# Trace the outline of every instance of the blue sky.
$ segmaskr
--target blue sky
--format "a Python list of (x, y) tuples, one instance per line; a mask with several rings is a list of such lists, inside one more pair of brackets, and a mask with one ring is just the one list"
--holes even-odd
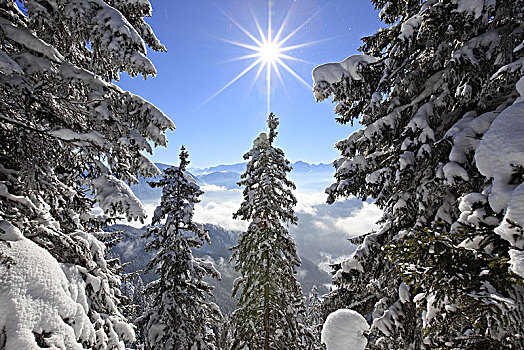
[[(253, 139), (266, 128), (267, 106), (266, 75), (262, 74), (253, 85), (257, 69), (252, 70), (210, 101), (203, 105), (206, 100), (252, 63), (254, 59), (229, 61), (253, 52), (247, 49), (233, 45), (221, 39), (249, 44), (254, 42), (230, 20), (235, 20), (248, 31), (258, 37), (256, 26), (249, 8), (265, 30), (268, 20), (268, 0), (232, 0), (212, 1), (208, 0), (168, 1), (152, 0), (153, 16), (148, 21), (161, 41), (167, 48), (167, 53), (148, 53), (158, 72), (157, 77), (144, 80), (140, 77), (132, 78), (123, 75), (119, 83), (121, 87), (145, 98), (160, 108), (173, 120), (178, 129), (168, 133), (168, 148), (155, 148), (153, 161), (176, 164), (180, 145), (184, 144), (189, 150), (192, 167), (204, 167), (241, 162), (243, 154), (251, 148)], [(303, 160), (311, 163), (332, 162), (338, 155), (333, 144), (349, 135), (355, 128), (338, 124), (334, 121), (333, 104), (328, 102), (316, 103), (312, 91), (311, 71), (316, 65), (339, 61), (357, 52), (361, 37), (376, 32), (381, 24), (369, 0), (273, 0), (271, 5), (273, 29), (278, 30), (287, 12), (291, 10), (287, 23), (282, 33), (284, 37), (313, 16), (311, 20), (287, 42), (286, 46), (328, 39), (319, 43), (287, 52), (291, 56), (302, 59), (308, 62), (285, 61), (310, 87), (305, 86), (285, 70), (281, 69), (283, 85), (274, 74), (271, 81), (271, 109), (280, 119), (279, 136), (276, 142), (291, 161)]]

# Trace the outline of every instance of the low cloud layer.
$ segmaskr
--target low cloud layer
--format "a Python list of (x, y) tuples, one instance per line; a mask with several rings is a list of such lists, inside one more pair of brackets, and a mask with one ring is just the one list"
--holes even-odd
[(227, 191), (227, 188), (224, 186), (219, 186), (212, 184), (207, 184), (200, 186), (201, 190), (205, 192), (218, 192)]
[[(290, 226), (290, 231), (296, 239), (299, 253), (317, 262), (325, 259), (325, 255), (329, 255), (334, 258), (351, 253), (353, 248), (346, 239), (367, 233), (377, 228), (376, 223), (381, 215), (381, 211), (376, 205), (353, 198), (330, 205), (326, 204), (326, 196), (324, 192), (308, 193), (295, 192), (298, 201), (295, 211), (299, 219), (298, 226)], [(234, 190), (207, 192), (202, 196), (202, 202), (195, 207), (195, 220), (199, 222), (216, 224), (231, 230), (246, 230), (248, 225), (245, 221), (232, 219), (232, 214), (238, 210), (243, 199), (240, 190)]]
[(297, 201), (297, 205), (295, 208), (295, 212), (299, 214), (302, 213), (313, 215), (317, 214), (317, 209), (315, 209), (315, 206), (320, 205), (326, 203), (327, 195), (323, 192), (307, 193), (303, 193), (299, 192), (295, 194)]
[[(327, 182), (318, 181), (313, 184), (297, 182), (298, 190), (294, 192), (298, 202), (295, 208), (295, 212), (299, 218), (298, 225), (289, 228), (297, 243), (299, 254), (312, 260), (316, 263), (326, 262), (328, 258), (336, 260), (351, 253), (355, 248), (346, 239), (367, 233), (377, 228), (376, 223), (381, 215), (381, 210), (370, 202), (363, 202), (356, 198), (350, 198), (330, 205), (326, 204), (326, 195), (323, 191)], [(195, 221), (202, 223), (209, 223), (218, 225), (229, 230), (243, 231), (247, 229), (248, 222), (233, 219), (233, 213), (238, 210), (242, 201), (242, 190), (238, 188), (232, 188), (219, 184), (205, 184), (200, 187), (205, 193), (200, 197), (201, 202), (195, 205)], [(160, 199), (143, 202), (148, 217), (143, 224), (150, 224), (155, 209)], [(139, 228), (144, 225), (138, 222), (125, 223)]]
[(229, 201), (220, 202), (210, 201), (203, 204), (197, 204), (195, 208), (195, 221), (203, 223), (210, 223), (215, 224), (230, 230), (246, 230), (248, 225), (245, 221), (233, 219), (232, 215), (240, 207), (240, 201), (227, 200)]
[(382, 212), (374, 203), (363, 202), (356, 198), (352, 198), (329, 205), (324, 203), (314, 205), (306, 208), (298, 213), (299, 221), (297, 226), (290, 229), (297, 242), (298, 250), (301, 255), (307, 256), (318, 263), (326, 260), (326, 256), (336, 260), (340, 257), (351, 253), (355, 247), (348, 242), (348, 239), (354, 237), (370, 232), (378, 228), (376, 222), (380, 219)]
[(351, 215), (345, 218), (337, 218), (334, 222), (334, 226), (345, 233), (350, 238), (358, 236), (372, 231), (378, 229), (376, 222), (380, 219), (382, 212), (376, 205), (372, 203), (362, 202), (363, 207)]

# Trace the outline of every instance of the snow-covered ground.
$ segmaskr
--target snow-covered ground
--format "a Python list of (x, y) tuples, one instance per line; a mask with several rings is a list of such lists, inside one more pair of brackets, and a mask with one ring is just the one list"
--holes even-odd
[(88, 307), (85, 292), (85, 284), (74, 267), (60, 264), (53, 258), (49, 252), (23, 236), (19, 230), (6, 221), (0, 221), (0, 232), (6, 232), (0, 235), (0, 254), (4, 254), (15, 262), (9, 265), (0, 264), (0, 329), (5, 331), (4, 340), (0, 334), (0, 346), (5, 341), (5, 349), (39, 349), (36, 334), (50, 334), (51, 338), (46, 339), (46, 344), (54, 346), (58, 349), (83, 349), (80, 342), (95, 343), (95, 330), (87, 315)]

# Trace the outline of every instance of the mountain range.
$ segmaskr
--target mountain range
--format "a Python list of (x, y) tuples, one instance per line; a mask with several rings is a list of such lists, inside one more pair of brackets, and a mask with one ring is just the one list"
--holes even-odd
[[(363, 202), (355, 197), (329, 205), (325, 203), (326, 197), (323, 190), (333, 182), (333, 167), (329, 164), (310, 164), (300, 161), (291, 164), (293, 169), (289, 175), (290, 179), (295, 182), (297, 188), (294, 192), (298, 200), (295, 212), (299, 218), (298, 225), (290, 225), (289, 231), (297, 243), (297, 251), (302, 260), (302, 265), (297, 272), (297, 276), (302, 285), (303, 291), (307, 294), (313, 285), (320, 285), (320, 293), (328, 291), (326, 287), (331, 281), (329, 264), (338, 261), (351, 253), (355, 247), (348, 242), (348, 238), (371, 231), (381, 212), (369, 201)], [(232, 215), (239, 207), (243, 199), (241, 189), (237, 184), (241, 175), (245, 170), (246, 162), (228, 165), (220, 165), (203, 169), (193, 168), (188, 169), (204, 192), (195, 208), (195, 221), (205, 224), (211, 239), (211, 245), (206, 245), (194, 252), (195, 256), (204, 257), (213, 262), (222, 275), (222, 282), (214, 282), (217, 301), (226, 311), (234, 308), (235, 302), (231, 297), (232, 280), (237, 276), (229, 261), (230, 253), (228, 249), (236, 244), (236, 238), (239, 230), (245, 230), (247, 223), (240, 220), (233, 220)], [(124, 230), (125, 236), (114, 250), (128, 265), (129, 272), (142, 269), (152, 256), (144, 251), (145, 241), (139, 237), (144, 233), (144, 228), (121, 226), (112, 226), (111, 230)], [(139, 184), (130, 186), (136, 196), (142, 201), (150, 215), (160, 201), (161, 189), (149, 187), (148, 181), (156, 180), (139, 178)], [(167, 164), (155, 163), (160, 170), (167, 168)], [(148, 281), (155, 276), (147, 275), (143, 278)]]
[[(221, 275), (221, 280), (207, 280), (214, 288), (214, 295), (217, 303), (223, 312), (229, 314), (235, 309), (236, 301), (231, 294), (234, 279), (239, 276), (229, 261), (231, 254), (230, 248), (237, 244), (238, 232), (230, 231), (212, 224), (204, 224), (210, 238), (210, 244), (206, 243), (200, 248), (193, 250), (194, 256), (201, 258), (212, 263)], [(123, 225), (114, 225), (106, 229), (111, 232), (122, 232), (122, 238), (112, 249), (112, 253), (120, 257), (121, 261), (126, 264), (125, 272), (129, 273), (142, 270), (141, 275), (143, 282), (147, 283), (157, 278), (154, 274), (145, 272), (146, 265), (154, 256), (152, 252), (145, 252), (145, 247), (148, 240), (142, 237), (146, 231), (146, 226), (139, 228)], [(321, 269), (313, 262), (305, 257), (301, 257), (302, 264), (297, 270), (297, 279), (301, 284), (303, 291), (307, 296), (313, 285), (317, 285), (319, 292), (324, 293), (328, 291), (327, 285), (331, 283), (331, 276)]]
[[(195, 179), (200, 186), (207, 185), (215, 185), (229, 190), (240, 188), (236, 183), (240, 180), (240, 176), (245, 170), (246, 162), (227, 165), (221, 165), (205, 168), (189, 168), (188, 171)], [(300, 161), (291, 164), (293, 169), (289, 175), (290, 179), (296, 182), (298, 187), (315, 187), (322, 190), (332, 181), (334, 170), (333, 165), (321, 163), (315, 165)], [(158, 200), (161, 196), (161, 189), (149, 187), (148, 181), (155, 181), (155, 179), (149, 179), (139, 178), (139, 183), (131, 186), (132, 190), (139, 199), (144, 202)], [(160, 163), (154, 164), (162, 171), (171, 165)]]

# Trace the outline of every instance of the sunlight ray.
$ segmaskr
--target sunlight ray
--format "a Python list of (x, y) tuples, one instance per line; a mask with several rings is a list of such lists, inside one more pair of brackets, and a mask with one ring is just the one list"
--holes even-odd
[(216, 97), (235, 82), (250, 71), (250, 70), (262, 61), (262, 58), (259, 58), (246, 68), (234, 78), (211, 96), (200, 106), (202, 106), (208, 103), (213, 99)]
[(279, 58), (283, 59), (282, 58), (298, 62), (308, 63), (309, 64), (313, 64), (313, 62), (298, 58), (284, 54), (279, 54)]
[(271, 8), (272, 2), (269, 0), (268, 3), (268, 22), (267, 37), (267, 42), (269, 43), (273, 42), (272, 37), (272, 33), (271, 35), (272, 29), (272, 23)]
[(311, 89), (311, 84), (309, 84), (295, 72), (284, 62), (279, 58), (277, 58), (277, 62), (285, 69), (303, 84), (309, 89)]
[(260, 54), (258, 53), (252, 53), (254, 54), (249, 54), (247, 55), (234, 58), (217, 62), (217, 64), (229, 63), (234, 62), (240, 61), (252, 58), (256, 58), (260, 57)]
[(284, 87), (285, 85), (279, 69), (276, 61), (274, 61), (273, 60), (272, 65), (276, 73), (279, 80)]
[(300, 48), (306, 47), (324, 42), (338, 38), (336, 37), (332, 37), (330, 38), (329, 38), (313, 41), (305, 43), (288, 46), (281, 48), (280, 51), (283, 52), (294, 50)]
[(252, 82), (250, 86), (250, 88), (248, 92), (250, 93), (253, 89), (257, 81), (265, 67), (266, 63), (264, 63), (262, 62), (259, 67), (255, 77)]
[(258, 45), (261, 46), (262, 44), (263, 43), (259, 40), (241, 25), (229, 15), (227, 13), (217, 6), (217, 7), (219, 10), (221, 12), (233, 23), (243, 32), (254, 42)]
[(279, 42), (280, 37), (286, 25), (290, 15), (295, 5), (295, 3), (293, 3), (292, 6), (287, 12), (282, 23), (279, 28), (274, 38), (274, 41)]
[(226, 39), (222, 38), (217, 38), (217, 39), (233, 45), (249, 49), (255, 51), (259, 50), (260, 47), (249, 44), (239, 42)]
[(298, 32), (306, 25), (325, 9), (328, 6), (326, 5), (323, 7), (311, 16), (294, 30), (283, 39), (279, 42), (282, 44), (284, 44), (286, 42)]
[(266, 62), (267, 72), (267, 114), (271, 113), (270, 112), (270, 108), (271, 84), (271, 67), (269, 62)]
[(301, 23), (282, 39), (281, 38), (295, 8), (294, 3), (286, 13), (282, 22), (279, 26), (275, 26), (276, 33), (273, 33), (273, 20), (272, 9), (274, 5), (274, 1), (268, 0), (267, 9), (267, 28), (263, 28), (254, 12), (252, 7), (248, 5), (256, 30), (251, 33), (238, 22), (219, 8), (222, 13), (237, 27), (252, 40), (254, 44), (218, 38), (227, 43), (252, 51), (252, 53), (231, 59), (225, 62), (231, 62), (249, 59), (254, 59), (254, 62), (245, 69), (206, 100), (203, 105), (206, 104), (258, 65), (254, 80), (250, 86), (249, 93), (265, 70), (266, 85), (266, 98), (267, 110), (269, 114), (271, 103), (271, 87), (274, 71), (277, 78), (284, 88), (286, 87), (281, 68), (285, 70), (301, 83), (309, 89), (311, 89), (311, 84), (309, 84), (292, 69), (284, 60), (306, 63), (311, 64), (313, 63), (284, 53), (297, 49), (306, 47), (332, 39), (326, 39), (284, 46), (285, 43), (301, 30), (325, 9), (329, 5), (325, 5), (311, 16)]
[(253, 19), (258, 31), (261, 38), (262, 43), (264, 43), (264, 45), (267, 41), (266, 37), (263, 30), (262, 30), (261, 26), (252, 9), (250, 5), (249, 8), (249, 9), (253, 18)]

